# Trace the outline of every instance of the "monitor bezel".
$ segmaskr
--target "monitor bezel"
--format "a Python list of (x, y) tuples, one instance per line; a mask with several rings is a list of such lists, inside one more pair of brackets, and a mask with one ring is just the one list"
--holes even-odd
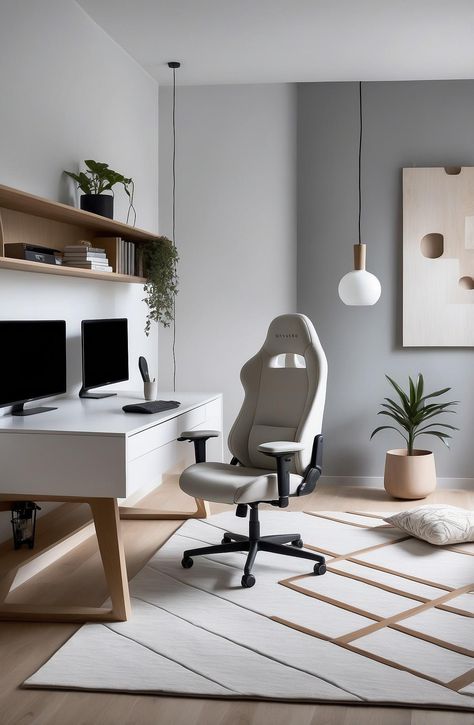
[[(130, 379), (129, 349), (128, 344), (128, 318), (100, 318), (96, 319), (81, 320), (81, 350), (82, 372), (82, 386), (84, 390), (91, 390), (102, 387), (104, 386), (126, 381)], [(102, 323), (105, 322), (126, 322), (127, 350), (127, 377), (123, 378), (110, 380), (109, 382), (103, 382), (93, 385), (87, 385), (84, 379), (85, 367), (84, 362), (85, 358), (84, 349), (84, 326), (90, 323)]]
[(10, 407), (26, 403), (55, 397), (67, 393), (67, 335), (66, 337), (67, 330), (66, 321), (64, 320), (54, 319), (56, 320), (0, 320), (0, 325), (5, 324), (29, 324), (36, 323), (40, 324), (51, 323), (63, 323), (64, 329), (64, 352), (65, 374), (64, 378), (65, 382), (65, 386), (63, 390), (59, 390), (55, 392), (33, 397), (15, 400), (7, 402), (0, 402), (0, 408)]

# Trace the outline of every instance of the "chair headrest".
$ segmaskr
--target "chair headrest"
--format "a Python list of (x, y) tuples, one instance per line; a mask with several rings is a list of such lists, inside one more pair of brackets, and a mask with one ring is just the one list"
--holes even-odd
[(263, 348), (271, 355), (276, 355), (282, 353), (293, 353), (299, 355), (303, 355), (309, 344), (319, 345), (319, 339), (312, 323), (306, 315), (294, 313), (295, 314), (285, 314), (276, 318), (271, 322)]

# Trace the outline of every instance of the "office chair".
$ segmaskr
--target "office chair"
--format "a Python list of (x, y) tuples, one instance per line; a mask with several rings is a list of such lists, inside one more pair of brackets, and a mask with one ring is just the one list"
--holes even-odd
[(326, 569), (324, 556), (302, 549), (303, 542), (299, 534), (261, 536), (258, 509), (260, 502), (286, 509), (290, 497), (307, 495), (313, 491), (321, 474), (323, 439), (321, 433), (327, 378), (327, 361), (315, 329), (309, 318), (301, 314), (285, 314), (272, 320), (263, 347), (241, 369), (241, 380), (245, 394), (243, 404), (230, 432), (227, 444), (233, 456), (230, 464), (205, 461), (206, 440), (219, 434), (215, 431), (185, 431), (177, 440), (194, 442), (196, 462), (182, 473), (179, 482), (182, 490), (191, 496), (213, 502), (236, 504), (236, 516), (245, 517), (250, 509), (248, 537), (226, 531), (220, 544), (185, 551), (181, 563), (184, 568), (191, 568), (194, 556), (234, 552), (248, 552), (241, 583), (243, 587), (252, 587), (256, 581), (251, 572), (257, 553), (263, 551), (316, 561), (313, 568), (315, 575), (323, 575)]

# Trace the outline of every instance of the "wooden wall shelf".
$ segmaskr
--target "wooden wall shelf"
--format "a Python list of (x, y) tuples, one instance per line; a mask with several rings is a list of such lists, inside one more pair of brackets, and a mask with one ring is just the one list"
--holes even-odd
[(10, 243), (28, 243), (62, 250), (67, 245), (76, 244), (83, 240), (99, 242), (100, 237), (114, 237), (141, 244), (156, 239), (157, 235), (138, 228), (63, 204), (33, 195), (4, 185), (0, 185), (0, 269), (8, 269), (20, 271), (120, 282), (145, 283), (145, 278), (121, 274), (114, 272), (109, 273), (58, 265), (52, 265), (12, 258), (5, 256), (5, 247)]
[(110, 272), (104, 272), (60, 265), (45, 264), (38, 262), (17, 259), (6, 257), (0, 257), (0, 269), (8, 269), (18, 271), (39, 273), (56, 275), (70, 277), (77, 277), (126, 283), (138, 283), (143, 284), (146, 282), (146, 278)]

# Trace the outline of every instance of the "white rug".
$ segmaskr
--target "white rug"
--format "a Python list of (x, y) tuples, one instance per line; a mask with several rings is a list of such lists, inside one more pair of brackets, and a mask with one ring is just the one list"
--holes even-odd
[(127, 623), (86, 624), (43, 666), (25, 682), (26, 687), (57, 688), (197, 696), (398, 705), (462, 709), (474, 709), (474, 674), (472, 657), (474, 645), (474, 553), (469, 545), (441, 549), (408, 537), (373, 514), (325, 513), (293, 513), (262, 511), (262, 533), (300, 532), (306, 545), (327, 555), (328, 572), (319, 578), (312, 575), (312, 562), (260, 552), (253, 570), (258, 583), (251, 589), (240, 588), (244, 553), (195, 558), (194, 566), (186, 571), (180, 565), (183, 549), (220, 541), (224, 529), (245, 533), (247, 522), (228, 512), (203, 521), (189, 519), (131, 582), (133, 615)]

